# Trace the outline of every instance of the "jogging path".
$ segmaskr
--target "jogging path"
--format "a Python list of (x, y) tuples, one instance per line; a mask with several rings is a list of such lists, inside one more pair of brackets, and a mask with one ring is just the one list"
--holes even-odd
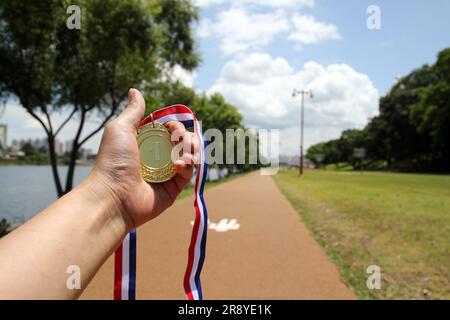
[[(211, 227), (208, 234), (206, 259), (201, 277), (204, 299), (356, 299), (355, 294), (342, 283), (338, 269), (331, 261), (302, 222), (298, 214), (280, 192), (272, 178), (253, 172), (205, 191), (205, 196)], [(187, 252), (194, 214), (193, 209), (193, 196), (176, 201), (172, 208), (156, 219), (139, 228), (137, 234), (137, 299), (185, 299), (183, 288), (183, 278), (187, 260)], [(100, 270), (81, 297), (83, 299), (113, 299), (113, 257), (110, 257)]]

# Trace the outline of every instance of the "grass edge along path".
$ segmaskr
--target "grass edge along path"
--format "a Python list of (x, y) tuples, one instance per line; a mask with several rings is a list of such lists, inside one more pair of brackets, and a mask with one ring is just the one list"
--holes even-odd
[[(248, 171), (250, 172), (236, 173), (230, 174), (225, 177), (215, 181), (210, 181), (206, 182), (205, 186), (205, 190), (207, 190), (223, 183), (231, 181), (237, 178), (242, 177), (254, 171)], [(194, 185), (189, 183), (178, 196), (177, 199), (181, 199), (185, 198), (194, 194)]]
[(301, 200), (294, 196), (285, 188), (280, 184), (280, 180), (275, 176), (273, 176), (275, 182), (281, 192), (288, 200), (297, 212), (305, 225), (311, 232), (318, 243), (322, 247), (333, 262), (335, 263), (339, 270), (341, 275), (342, 281), (355, 292), (359, 299), (374, 299), (375, 297), (366, 293), (365, 283), (363, 284), (357, 280), (358, 278), (351, 270), (337, 249), (332, 246), (323, 236), (321, 232), (316, 227), (310, 218), (306, 213), (307, 209), (301, 204)]
[[(450, 176), (419, 175), (378, 173), (345, 173), (321, 171), (308, 173), (300, 179), (296, 170), (282, 170), (274, 178), (277, 185), (298, 213), (304, 223), (340, 270), (343, 281), (353, 289), (361, 299), (448, 299), (450, 295), (449, 285), (450, 245), (447, 238), (450, 233)], [(382, 270), (382, 290), (368, 290), (366, 286), (367, 277), (366, 268), (371, 264), (379, 265)]]

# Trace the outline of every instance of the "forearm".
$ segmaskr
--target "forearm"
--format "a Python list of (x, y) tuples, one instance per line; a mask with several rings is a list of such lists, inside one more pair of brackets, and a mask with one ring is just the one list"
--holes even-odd
[[(31, 299), (70, 299), (78, 297), (107, 258), (112, 254), (132, 225), (126, 213), (122, 210), (120, 202), (109, 192), (108, 187), (100, 182), (93, 173), (78, 187), (57, 201), (48, 208), (7, 236), (0, 241), (0, 299), (10, 298)], [(81, 273), (81, 290), (69, 289), (66, 284), (68, 276), (67, 268), (72, 265), (79, 266)]]

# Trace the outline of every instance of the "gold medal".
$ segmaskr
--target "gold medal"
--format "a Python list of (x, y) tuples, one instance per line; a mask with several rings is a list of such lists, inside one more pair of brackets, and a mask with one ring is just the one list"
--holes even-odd
[(176, 170), (171, 158), (171, 154), (174, 144), (171, 140), (171, 137), (167, 129), (161, 124), (152, 122), (139, 128), (137, 137), (141, 160), (141, 175), (146, 182), (153, 183), (161, 183), (169, 180), (176, 175)]

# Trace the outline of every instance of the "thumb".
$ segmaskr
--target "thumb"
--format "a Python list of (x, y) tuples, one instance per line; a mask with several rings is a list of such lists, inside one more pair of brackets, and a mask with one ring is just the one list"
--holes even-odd
[(145, 109), (145, 101), (140, 91), (136, 89), (130, 88), (128, 94), (128, 104), (126, 108), (122, 112), (117, 119), (118, 121), (123, 123), (129, 125), (135, 126), (137, 128), (140, 122), (144, 115)]

